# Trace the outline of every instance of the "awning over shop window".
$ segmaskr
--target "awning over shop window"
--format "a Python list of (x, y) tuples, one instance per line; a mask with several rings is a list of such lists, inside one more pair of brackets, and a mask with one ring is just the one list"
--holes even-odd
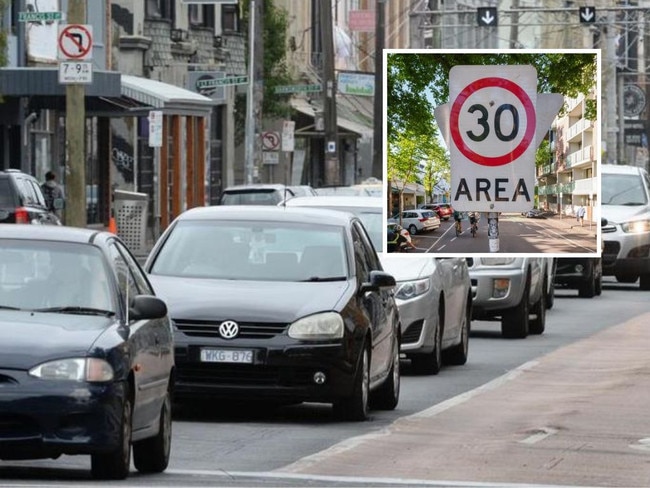
[[(369, 125), (365, 124), (372, 124), (372, 119), (364, 114), (365, 108), (359, 104), (358, 111), (357, 120), (353, 120), (354, 110), (349, 107), (349, 102), (344, 102), (344, 98), (337, 101), (337, 123), (338, 127), (346, 131), (354, 133), (364, 138), (372, 138), (373, 132), (373, 128)], [(291, 106), (299, 112), (311, 117), (315, 117), (315, 111), (322, 111), (322, 100), (312, 100), (310, 103), (307, 99), (301, 98), (293, 98), (290, 102)]]
[(186, 89), (173, 85), (155, 80), (129, 75), (121, 75), (121, 91), (122, 95), (165, 112), (165, 114), (190, 115), (207, 116), (215, 104), (212, 99)]

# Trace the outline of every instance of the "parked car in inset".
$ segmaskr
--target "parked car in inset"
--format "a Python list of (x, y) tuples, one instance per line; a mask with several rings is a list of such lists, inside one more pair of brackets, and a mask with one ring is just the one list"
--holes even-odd
[(601, 258), (593, 257), (561, 257), (557, 259), (557, 264), (555, 278), (555, 284), (559, 287), (578, 290), (578, 296), (584, 298), (592, 298), (602, 293), (602, 267)]
[[(48, 209), (41, 187), (37, 179), (30, 175), (15, 169), (0, 170), (0, 224), (34, 224), (61, 225), (60, 218)], [(63, 208), (63, 201), (55, 201), (54, 204), (59, 208)]]
[(608, 222), (601, 229), (604, 248), (602, 255), (602, 267), (603, 275), (614, 275), (620, 283), (635, 283), (638, 279), (640, 290), (650, 290), (650, 177), (645, 169), (635, 166), (601, 164), (601, 214)]
[(248, 185), (242, 185), (230, 186), (223, 191), (220, 201), (220, 205), (276, 205), (281, 202), (295, 196), (292, 190), (288, 187), (282, 184), (252, 184)]
[(473, 299), (472, 306), (474, 319), (483, 320), (499, 319), (501, 323), (501, 331), (504, 338), (524, 338), (531, 334), (542, 334), (545, 329), (547, 292), (549, 280), (547, 258), (535, 257), (479, 257), (475, 258), (467, 258), (472, 286)]
[(433, 210), (438, 215), (439, 219), (446, 221), (450, 219), (453, 215), (453, 209), (450, 204), (442, 203), (437, 203), (435, 204), (424, 204), (419, 207), (422, 209)]
[(96, 479), (125, 479), (129, 473), (132, 453), (135, 468), (142, 473), (162, 473), (168, 466), (171, 442), (171, 401), (174, 374), (173, 333), (165, 302), (155, 296), (146, 276), (134, 257), (115, 234), (88, 229), (58, 226), (0, 225), (0, 460), (55, 459), (62, 455), (90, 455), (92, 476)]
[(461, 365), (466, 363), (468, 356), (468, 349), (472, 310), (471, 284), (466, 260), (462, 258), (436, 258), (428, 256), (405, 259), (398, 256), (383, 254), (380, 259), (385, 270), (392, 274), (397, 282), (395, 294), (402, 326), (402, 336), (401, 351), (410, 361), (415, 372), (426, 374), (437, 374), (444, 363), (454, 365)]
[(398, 405), (400, 385), (400, 330), (399, 315), (393, 294), (395, 279), (383, 269), (360, 218), (350, 213), (323, 209), (290, 207), (213, 206), (192, 208), (177, 217), (158, 240), (148, 257), (145, 267), (156, 291), (167, 301), (175, 327), (176, 377), (175, 399), (181, 403), (200, 399), (228, 401), (320, 402), (333, 404), (334, 413), (343, 419), (362, 420), (367, 419), (369, 406), (391, 410)]
[(420, 232), (434, 231), (440, 227), (440, 220), (435, 212), (431, 210), (421, 209), (412, 209), (410, 210), (405, 210), (401, 212), (401, 219), (399, 213), (394, 218), (401, 226), (409, 231), (412, 236)]

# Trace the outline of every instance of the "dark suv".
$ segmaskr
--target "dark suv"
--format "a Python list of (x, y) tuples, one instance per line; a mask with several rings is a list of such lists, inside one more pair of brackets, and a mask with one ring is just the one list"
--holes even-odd
[(14, 169), (0, 170), (0, 223), (9, 224), (15, 223), (61, 225), (59, 218), (47, 209), (44, 196), (39, 183), (37, 179), (30, 175)]

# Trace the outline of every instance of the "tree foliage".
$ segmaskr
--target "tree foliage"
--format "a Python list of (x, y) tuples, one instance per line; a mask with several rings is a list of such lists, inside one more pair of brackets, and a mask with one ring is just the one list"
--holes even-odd
[[(288, 94), (283, 96), (275, 94), (275, 88), (280, 85), (291, 84), (291, 78), (286, 61), (287, 32), (289, 23), (287, 11), (283, 8), (275, 6), (272, 0), (263, 0), (263, 25), (262, 29), (263, 45), (263, 94), (262, 111), (265, 116), (285, 117), (290, 111)], [(246, 94), (238, 94), (235, 101), (236, 137), (237, 142), (243, 142), (245, 132)], [(242, 11), (243, 21), (248, 21), (249, 15), (250, 1), (244, 3)]]
[[(449, 102), (449, 72), (452, 67), (458, 65), (498, 65), (511, 64), (532, 65), (537, 69), (538, 93), (559, 93), (567, 97), (575, 98), (582, 94), (588, 94), (595, 87), (597, 70), (596, 55), (592, 53), (476, 53), (424, 53), (388, 53), (387, 58), (387, 129), (389, 140), (392, 133), (407, 130), (417, 133), (429, 133), (431, 125), (436, 125), (433, 113), (434, 107)], [(589, 100), (587, 104), (586, 118), (595, 120), (597, 111), (597, 100)]]

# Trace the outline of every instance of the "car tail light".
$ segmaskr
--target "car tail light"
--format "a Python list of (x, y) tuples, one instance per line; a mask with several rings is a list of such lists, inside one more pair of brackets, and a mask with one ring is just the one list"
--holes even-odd
[(421, 222), (424, 222), (428, 220), (428, 218), (424, 217), (417, 219)]
[(22, 207), (18, 207), (15, 211), (15, 220), (17, 224), (25, 224), (29, 223), (29, 215), (28, 210)]

